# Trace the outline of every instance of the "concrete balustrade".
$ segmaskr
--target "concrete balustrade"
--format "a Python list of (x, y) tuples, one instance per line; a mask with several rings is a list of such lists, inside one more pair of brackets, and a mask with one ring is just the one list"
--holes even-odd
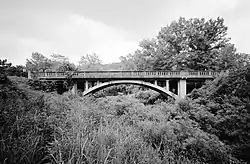
[[(221, 72), (209, 71), (75, 71), (77, 72), (72, 72), (72, 78), (100, 78), (148, 78), (146, 77), (153, 78), (160, 78), (158, 77), (165, 78), (184, 78), (182, 77), (189, 78), (212, 78), (220, 73)], [(38, 72), (37, 75), (38, 79), (47, 79), (51, 78), (52, 79), (64, 78), (69, 75), (68, 74), (64, 72)]]

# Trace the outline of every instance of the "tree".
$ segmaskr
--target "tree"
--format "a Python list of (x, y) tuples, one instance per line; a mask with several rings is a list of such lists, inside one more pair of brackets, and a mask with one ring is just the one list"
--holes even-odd
[(201, 129), (209, 133), (215, 134), (222, 141), (226, 144), (230, 146), (234, 155), (238, 158), (244, 159), (248, 164), (250, 161), (249, 155), (250, 151), (250, 100), (249, 102), (250, 94), (250, 83), (249, 79), (250, 73), (250, 65), (241, 68), (230, 71), (229, 75), (221, 75), (212, 81), (207, 81), (205, 85), (202, 88), (193, 90), (192, 93), (187, 96), (188, 100), (190, 97), (189, 105), (189, 109), (186, 111), (190, 118), (198, 122)]
[(50, 70), (52, 67), (51, 60), (50, 60), (46, 57), (40, 53), (36, 52), (33, 52), (31, 58), (32, 59), (27, 59), (26, 64), (27, 69), (34, 72), (38, 72), (40, 71), (45, 72), (46, 70)]
[(81, 57), (79, 63), (79, 69), (84, 70), (100, 70), (101, 66), (100, 68), (101, 64), (101, 61), (99, 57), (96, 53), (92, 53), (94, 54), (87, 54)]
[(204, 70), (215, 69), (215, 60), (218, 55), (218, 51), (222, 48), (227, 44), (229, 40), (226, 36), (227, 32), (227, 28), (224, 24), (224, 18), (218, 18), (215, 20), (211, 19), (207, 21), (203, 18), (197, 18), (186, 20), (185, 18), (181, 18), (176, 22), (172, 22), (169, 26), (162, 28), (157, 37), (159, 41), (159, 47), (167, 46), (169, 51), (175, 54), (174, 63), (179, 69), (186, 69), (186, 68), (198, 70)]
[(26, 69), (26, 67), (21, 65), (17, 65), (15, 66), (11, 66), (6, 69), (6, 72), (8, 76), (12, 76), (27, 77), (28, 75)]
[(7, 75), (6, 71), (12, 64), (11, 63), (7, 63), (7, 59), (6, 59), (1, 60), (0, 58), (0, 83), (5, 83), (7, 79)]
[(77, 69), (74, 63), (71, 63), (68, 58), (68, 57), (65, 56), (60, 54), (52, 54), (51, 56), (52, 70), (58, 71), (61, 72), (69, 71), (73, 71), (77, 70)]
[(72, 63), (68, 62), (65, 62), (61, 63), (59, 67), (55, 70), (61, 72), (70, 71), (76, 71), (77, 70), (76, 66)]
[(227, 45), (230, 39), (226, 37), (227, 32), (227, 28), (224, 24), (224, 19), (219, 17), (215, 20), (212, 19), (206, 20), (203, 18), (199, 18), (189, 19), (181, 18), (177, 21), (173, 21), (170, 25), (162, 28), (156, 37), (157, 38), (143, 40), (140, 44), (140, 48), (134, 53), (134, 62), (139, 70), (144, 70), (148, 69), (155, 70), (176, 69), (179, 70), (183, 69), (200, 70), (216, 70), (216, 63), (220, 50)]
[(236, 52), (236, 49), (233, 44), (227, 44), (226, 46), (222, 48), (219, 52), (219, 55), (217, 59), (218, 67), (219, 70), (224, 70), (233, 69), (231, 70), (239, 69), (244, 67), (248, 64), (250, 63), (250, 56), (249, 54), (239, 53)]
[(130, 54), (126, 56), (122, 56), (120, 57), (121, 65), (122, 69), (125, 70), (137, 70), (137, 67), (134, 61), (134, 56)]
[(59, 54), (52, 54), (51, 57), (53, 59), (50, 59), (54, 62), (58, 62), (61, 63), (65, 62), (69, 62), (68, 56), (67, 58), (66, 56)]

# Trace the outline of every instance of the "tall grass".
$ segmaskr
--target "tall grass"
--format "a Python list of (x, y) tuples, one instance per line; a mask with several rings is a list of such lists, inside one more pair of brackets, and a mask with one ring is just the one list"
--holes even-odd
[[(96, 99), (92, 98), (78, 101), (81, 98), (73, 98), (71, 101), (72, 108), (66, 117), (64, 123), (60, 125), (55, 136), (55, 142), (52, 143), (50, 151), (55, 163), (228, 163), (231, 157), (226, 147), (216, 136), (210, 135), (200, 130), (196, 123), (190, 120), (180, 111), (173, 105), (161, 102), (159, 104), (146, 106), (138, 100), (128, 96), (113, 96), (109, 97)], [(75, 107), (73, 102), (77, 102)]]

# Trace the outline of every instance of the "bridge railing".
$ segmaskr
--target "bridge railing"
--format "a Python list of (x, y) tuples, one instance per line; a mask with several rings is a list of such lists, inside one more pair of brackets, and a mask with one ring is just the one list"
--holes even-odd
[(190, 74), (188, 75), (201, 76), (214, 76), (219, 74), (221, 72), (211, 71), (192, 71), (188, 72)]
[(37, 78), (64, 78), (70, 75), (74, 78), (131, 78), (136, 77), (140, 78), (147, 77), (151, 78), (156, 77), (166, 77), (166, 78), (170, 77), (174, 77), (178, 78), (183, 77), (196, 77), (200, 78), (205, 77), (212, 77), (217, 75), (221, 72), (211, 71), (77, 71), (75, 72), (39, 72), (37, 76), (39, 77)]

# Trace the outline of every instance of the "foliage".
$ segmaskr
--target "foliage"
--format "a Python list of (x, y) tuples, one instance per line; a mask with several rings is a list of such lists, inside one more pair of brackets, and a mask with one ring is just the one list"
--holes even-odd
[(92, 98), (81, 100), (76, 97), (71, 99), (72, 110), (68, 114), (64, 123), (59, 126), (55, 142), (51, 146), (51, 155), (56, 163), (148, 163), (204, 163), (229, 163), (230, 160), (236, 160), (230, 156), (227, 148), (216, 136), (206, 133), (199, 128), (195, 122), (189, 119), (172, 105), (163, 102), (156, 105), (152, 105), (146, 106), (130, 96), (111, 96), (96, 99)]
[(6, 71), (11, 65), (11, 63), (7, 63), (7, 59), (1, 60), (0, 58), (0, 84), (5, 83), (7, 80), (7, 75)]
[(217, 57), (217, 61), (218, 65), (217, 64), (218, 69), (223, 70), (229, 70), (241, 69), (245, 67), (245, 66), (250, 64), (250, 56), (249, 54), (239, 53), (236, 52), (236, 48), (231, 44), (227, 44), (226, 46), (220, 49), (218, 59)]
[(77, 69), (75, 65), (73, 63), (69, 62), (69, 60), (68, 58), (64, 56), (59, 54), (55, 54), (51, 55), (51, 59), (48, 58), (41, 54), (42, 53), (34, 52), (36, 53), (32, 53), (31, 59), (27, 59), (26, 65), (27, 69), (33, 73), (35, 76), (37, 72), (54, 71), (60, 72), (71, 71), (76, 71)]
[(51, 60), (52, 70), (60, 72), (71, 71), (76, 71), (77, 69), (75, 65), (73, 63), (69, 62), (69, 61), (68, 57), (63, 56), (63, 55), (58, 54), (55, 54), (51, 55)]
[(40, 71), (45, 72), (47, 70), (51, 69), (52, 65), (51, 66), (51, 61), (46, 57), (40, 53), (36, 52), (33, 52), (31, 58), (32, 59), (27, 59), (26, 65), (27, 69), (33, 72), (38, 72)]
[(121, 61), (124, 65), (126, 69), (139, 70), (209, 70), (221, 70), (245, 65), (250, 62), (250, 58), (248, 54), (236, 53), (235, 47), (229, 43), (229, 39), (227, 36), (227, 28), (224, 24), (224, 19), (221, 18), (205, 20), (204, 18), (196, 18), (186, 19), (181, 17), (176, 21), (171, 22), (171, 24), (161, 29), (156, 37), (151, 39), (145, 39), (141, 41), (138, 48), (133, 55), (129, 54), (129, 56), (121, 57)]
[(69, 62), (68, 56), (67, 58), (66, 56), (59, 54), (52, 54), (51, 56), (51, 60), (54, 62), (62, 63), (67, 62)]
[(136, 57), (130, 54), (126, 56), (121, 56), (120, 59), (122, 65), (122, 69), (125, 70), (137, 70), (137, 67), (134, 61), (135, 61), (134, 57)]
[(17, 66), (11, 66), (6, 69), (6, 74), (9, 76), (15, 76), (24, 77), (28, 77), (28, 74), (25, 66), (19, 65), (15, 65)]
[(94, 92), (94, 97), (98, 98), (99, 97), (114, 96), (121, 95), (125, 95), (132, 94), (138, 91), (140, 87), (139, 86), (131, 85), (122, 84), (122, 85), (111, 86), (101, 90), (95, 93)]
[(100, 70), (101, 62), (101, 61), (99, 57), (96, 53), (92, 53), (94, 54), (87, 54), (81, 57), (80, 61), (79, 62), (79, 69), (84, 70)]
[(1, 108), (1, 136), (0, 163), (15, 163), (102, 163), (198, 163), (229, 163), (229, 160), (237, 162), (230, 154), (228, 147), (220, 141), (215, 135), (209, 134), (200, 129), (197, 123), (187, 117), (188, 115), (174, 105), (162, 101), (155, 104), (150, 104), (144, 105), (139, 99), (135, 99), (133, 95), (122, 95), (96, 98), (92, 97), (83, 99), (75, 95), (68, 93), (62, 95), (43, 93), (36, 91), (32, 91), (28, 85), (20, 85), (20, 83), (27, 83), (28, 80), (24, 78), (13, 77), (10, 85), (2, 85), (0, 94)]
[(56, 108), (51, 108), (45, 103), (45, 99), (44, 95), (38, 92), (32, 91), (28, 89), (24, 90), (19, 89), (15, 84), (9, 84), (4, 84), (0, 85), (0, 127), (1, 127), (0, 134), (1, 141), (0, 152), (0, 163), (9, 163), (13, 164), (18, 163), (44, 163), (50, 159), (45, 158), (48, 154), (48, 148), (47, 150), (48, 143), (52, 142), (53, 138), (52, 134), (53, 130), (53, 123), (48, 124), (48, 120), (51, 116), (55, 116), (53, 112)]
[(188, 108), (189, 117), (198, 122), (203, 130), (210, 133), (214, 134), (219, 137), (219, 139), (228, 145), (233, 149), (232, 151), (235, 156), (249, 162), (250, 160), (248, 155), (250, 152), (250, 139), (250, 130), (249, 132), (250, 127), (249, 123), (250, 119), (250, 110), (249, 106), (250, 90), (250, 82), (247, 80), (249, 76), (250, 68), (249, 66), (244, 68), (229, 72), (229, 76), (225, 75), (222, 75), (213, 81), (208, 83), (203, 87), (201, 89), (195, 90), (189, 95), (189, 99), (193, 100), (186, 103)]
[(171, 103), (174, 102), (174, 99), (169, 96), (168, 98), (167, 98), (163, 96), (159, 93), (155, 91), (151, 90), (141, 90), (137, 91), (134, 95), (135, 98), (141, 100), (139, 101), (145, 105), (154, 104), (162, 102), (167, 102)]

